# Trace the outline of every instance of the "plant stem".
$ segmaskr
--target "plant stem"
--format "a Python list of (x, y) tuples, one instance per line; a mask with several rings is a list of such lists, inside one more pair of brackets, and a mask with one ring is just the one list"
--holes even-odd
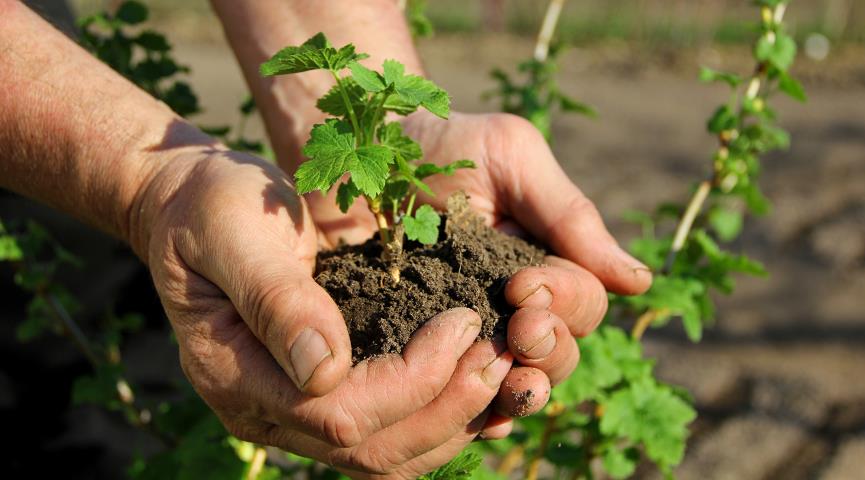
[(245, 478), (247, 480), (254, 480), (258, 477), (262, 470), (264, 465), (267, 458), (267, 452), (264, 448), (260, 447), (256, 447), (251, 460), (249, 469)]
[(525, 480), (537, 480), (540, 466), (551, 437), (556, 430), (556, 422), (558, 418), (565, 410), (565, 405), (560, 402), (553, 402), (550, 406), (547, 412), (547, 417), (545, 426), (538, 449), (530, 462), (525, 475)]
[(363, 136), (355, 113), (343, 83), (336, 71), (331, 70), (330, 72), (335, 80), (340, 92), (340, 94), (346, 107), (355, 135), (356, 143), (361, 142)]
[(551, 0), (548, 6), (542, 25), (541, 30), (539, 31), (534, 51), (534, 59), (539, 62), (545, 62), (549, 53), (549, 47), (565, 0)]
[(640, 340), (645, 332), (654, 320), (661, 316), (665, 315), (669, 313), (669, 309), (660, 309), (658, 310), (652, 309), (645, 312), (638, 318), (633, 327), (631, 333), (633, 339)]
[(405, 213), (406, 216), (411, 216), (416, 198), (417, 194), (416, 190), (410, 197), (409, 200)]
[(694, 222), (711, 190), (713, 181), (707, 180), (703, 180), (699, 185), (688, 205), (683, 216), (678, 224), (670, 251), (667, 256), (663, 270), (666, 274), (672, 267), (678, 253), (684, 246), (685, 242)]
[(509, 477), (512, 472), (523, 462), (524, 447), (521, 445), (516, 445), (507, 452), (496, 471), (498, 474), (504, 477)]
[(60, 302), (54, 294), (45, 294), (46, 299), (51, 307), (56, 316), (60, 321), (68, 335), (79, 350), (89, 362), (94, 369), (98, 368), (102, 363), (95, 353), (88, 340), (83, 332), (65, 308)]

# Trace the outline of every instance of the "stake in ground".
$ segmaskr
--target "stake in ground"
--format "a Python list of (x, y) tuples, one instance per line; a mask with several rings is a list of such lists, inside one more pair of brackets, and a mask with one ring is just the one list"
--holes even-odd
[[(334, 117), (313, 127), (310, 138), (302, 150), (309, 159), (300, 166), (295, 174), (297, 192), (303, 194), (318, 190), (326, 194), (338, 183), (336, 202), (345, 214), (359, 196), (363, 196), (378, 225), (383, 258), (394, 281), (399, 283), (403, 236), (429, 245), (437, 241), (441, 219), (437, 212), (427, 204), (414, 209), (418, 192), (435, 195), (423, 179), (434, 174), (453, 175), (457, 169), (475, 167), (471, 160), (458, 160), (443, 166), (430, 163), (417, 163), (424, 157), (420, 145), (404, 134), (400, 122), (386, 122), (385, 117), (389, 111), (404, 116), (423, 108), (445, 120), (450, 112), (450, 97), (445, 91), (421, 76), (406, 74), (404, 65), (394, 60), (384, 60), (381, 74), (360, 64), (368, 55), (356, 52), (352, 43), (335, 49), (321, 32), (300, 45), (285, 48), (261, 65), (262, 76), (293, 74), (314, 70), (325, 70), (331, 73), (336, 83), (317, 103), (318, 109)], [(347, 68), (351, 74), (340, 76)]]

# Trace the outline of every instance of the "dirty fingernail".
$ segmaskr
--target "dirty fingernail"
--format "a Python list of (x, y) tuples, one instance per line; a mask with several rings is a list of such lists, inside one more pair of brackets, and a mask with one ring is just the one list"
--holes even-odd
[(556, 344), (555, 332), (552, 329), (546, 336), (535, 344), (524, 351), (520, 352), (524, 357), (531, 359), (541, 359), (551, 354)]
[(302, 389), (312, 376), (317, 368), (324, 360), (332, 355), (332, 353), (326, 341), (320, 333), (311, 328), (305, 328), (298, 336), (295, 340), (289, 352), (290, 362), (298, 388)]
[(502, 353), (486, 366), (481, 373), (482, 380), (490, 387), (497, 390), (505, 377), (510, 370), (512, 365), (513, 357), (508, 351)]
[(540, 285), (517, 304), (517, 307), (522, 308), (529, 307), (545, 309), (551, 305), (553, 301), (553, 297), (551, 291), (544, 285)]

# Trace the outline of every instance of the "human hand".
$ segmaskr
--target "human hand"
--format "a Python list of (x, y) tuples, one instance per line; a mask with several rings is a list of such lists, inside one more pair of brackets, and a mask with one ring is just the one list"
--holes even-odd
[(192, 384), (233, 435), (249, 441), (275, 446), (331, 464), (355, 477), (383, 475), (389, 478), (412, 478), (449, 460), (473, 439), (487, 421), (489, 406), (514, 359), (505, 346), (476, 341), (481, 321), (470, 309), (452, 309), (434, 317), (418, 331), (401, 355), (392, 355), (350, 366), (350, 347), (345, 323), (332, 299), (312, 278), (318, 239), (309, 212), (279, 169), (256, 158), (234, 152), (213, 150), (180, 154), (164, 166), (142, 190), (131, 213), (132, 243), (151, 268), (155, 285), (177, 336), (182, 368)]
[[(651, 284), (651, 274), (647, 268), (622, 250), (606, 229), (596, 208), (568, 178), (556, 161), (542, 136), (530, 123), (516, 116), (502, 114), (472, 115), (455, 113), (446, 121), (420, 111), (404, 120), (405, 132), (420, 143), (425, 154), (424, 161), (442, 164), (465, 158), (473, 160), (478, 166), (473, 170), (460, 170), (453, 177), (435, 176), (426, 179), (437, 195), (433, 198), (421, 196), (420, 200), (442, 209), (448, 195), (461, 189), (469, 195), (471, 206), (493, 226), (518, 235), (527, 232), (547, 245), (559, 256), (547, 256), (544, 267), (525, 268), (512, 277), (505, 291), (506, 299), (518, 310), (509, 322), (507, 341), (518, 363), (527, 368), (516, 369), (506, 378), (498, 403), (499, 410), (506, 414), (526, 415), (538, 410), (547, 402), (549, 388), (567, 377), (576, 366), (579, 355), (573, 336), (585, 336), (599, 324), (607, 309), (606, 289), (623, 295), (644, 292)], [(309, 197), (311, 213), (317, 225), (332, 243), (341, 238), (353, 243), (368, 238), (376, 227), (364, 204), (354, 205), (347, 218), (335, 209), (333, 200), (316, 194)], [(527, 406), (513, 403), (515, 396), (528, 391), (534, 392), (532, 403)]]

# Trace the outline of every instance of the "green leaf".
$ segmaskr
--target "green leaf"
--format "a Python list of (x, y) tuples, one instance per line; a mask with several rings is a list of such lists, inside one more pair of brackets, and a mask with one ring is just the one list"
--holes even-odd
[(723, 131), (735, 128), (737, 124), (737, 117), (730, 107), (727, 105), (723, 105), (717, 109), (707, 123), (707, 130), (712, 133), (720, 133)]
[(429, 245), (435, 244), (438, 238), (439, 230), (441, 219), (434, 209), (428, 205), (423, 205), (416, 210), (413, 216), (407, 216), (403, 218), (406, 236), (410, 239)]
[(647, 456), (656, 463), (663, 471), (667, 471), (682, 460), (688, 431), (687, 426), (696, 416), (694, 409), (667, 386), (661, 385), (649, 378), (628, 385), (612, 394), (607, 402), (603, 403), (604, 413), (600, 423), (600, 429), (603, 434), (627, 438), (643, 444)]
[(143, 32), (133, 39), (133, 41), (145, 49), (150, 51), (159, 52), (167, 52), (171, 50), (171, 47), (164, 35), (150, 30), (148, 30)]
[(388, 86), (393, 85), (396, 93), (405, 104), (412, 106), (422, 106), (432, 113), (442, 118), (447, 118), (450, 111), (450, 96), (443, 90), (427, 79), (416, 75), (405, 75), (403, 65), (395, 60), (385, 60), (383, 65), (384, 79)]
[(250, 93), (246, 97), (238, 108), (243, 116), (247, 116), (253, 113), (256, 109), (256, 105), (253, 97)]
[(456, 457), (446, 464), (431, 472), (425, 475), (420, 475), (419, 480), (467, 480), (472, 478), (472, 474), (481, 464), (483, 459), (479, 454), (468, 451), (463, 451)]
[(623, 479), (629, 477), (633, 474), (640, 459), (639, 451), (635, 448), (617, 449), (619, 448), (611, 447), (603, 451), (602, 458), (602, 464), (606, 472), (614, 479)]
[(792, 64), (796, 56), (797, 48), (795, 41), (791, 36), (782, 32), (778, 32), (774, 37), (774, 41), (770, 41), (770, 35), (764, 35), (759, 39), (755, 48), (755, 55), (758, 60), (768, 62), (782, 72), (786, 72)]
[(298, 193), (302, 194), (317, 190), (324, 192), (328, 191), (348, 170), (350, 157), (354, 155), (354, 135), (349, 132), (340, 132), (338, 121), (330, 120), (323, 124), (314, 125), (310, 138), (303, 149), (303, 154), (311, 159), (301, 164), (295, 174), (296, 186)]
[(350, 179), (348, 182), (340, 184), (337, 191), (337, 203), (340, 209), (345, 214), (352, 205), (357, 197), (362, 193), (360, 191)]
[(120, 5), (114, 17), (127, 24), (132, 25), (141, 23), (147, 20), (148, 16), (148, 10), (146, 6), (137, 1), (129, 0)]
[(743, 79), (739, 75), (732, 73), (718, 71), (707, 67), (701, 67), (699, 75), (700, 82), (722, 82), (727, 84), (731, 87), (734, 88), (740, 85)]
[(8, 235), (0, 234), (0, 261), (17, 261), (23, 259), (23, 253), (15, 237)]
[(420, 164), (415, 171), (415, 175), (420, 179), (428, 177), (435, 174), (442, 174), (449, 176), (455, 174), (458, 169), (469, 168), (476, 168), (476, 164), (472, 160), (463, 159), (441, 166), (430, 163)]
[(348, 166), (353, 182), (361, 192), (372, 197), (378, 196), (382, 191), (389, 175), (388, 165), (394, 162), (394, 154), (389, 148), (379, 145), (357, 147), (354, 157), (350, 157)]
[(800, 82), (786, 72), (781, 72), (778, 85), (779, 89), (790, 97), (803, 103), (808, 100), (803, 87)]
[(398, 153), (404, 160), (409, 161), (418, 159), (422, 157), (422, 151), (420, 145), (409, 137), (403, 134), (402, 125), (398, 122), (390, 122), (378, 128), (378, 137), (380, 144), (386, 146), (392, 150), (396, 156)]
[(432, 24), (425, 14), (427, 0), (408, 0), (406, 6), (406, 15), (412, 36), (416, 38), (428, 37), (432, 36), (434, 32), (434, 28)]
[(162, 100), (173, 110), (180, 116), (185, 117), (199, 112), (198, 99), (189, 85), (184, 82), (175, 82), (169, 90), (163, 95)]
[(89, 404), (99, 406), (112, 410), (116, 410), (120, 408), (122, 404), (118, 396), (118, 383), (121, 379), (122, 371), (122, 367), (114, 364), (104, 364), (97, 367), (93, 375), (80, 377), (74, 382), (72, 390), (72, 400), (75, 405)]
[(356, 83), (368, 92), (375, 92), (375, 93), (383, 91), (386, 87), (385, 83), (382, 77), (379, 73), (369, 69), (357, 62), (351, 62), (348, 66), (352, 73), (352, 76)]
[(354, 148), (354, 135), (349, 132), (341, 132), (339, 127), (345, 130), (344, 125), (334, 120), (330, 120), (323, 124), (316, 125), (312, 130), (310, 138), (302, 152), (311, 159), (301, 165), (295, 174), (297, 191), (302, 194), (315, 190), (326, 192), (348, 171), (351, 175), (351, 180), (361, 193), (374, 197), (381, 193), (389, 173), (388, 165), (393, 162), (394, 156), (389, 148), (379, 145), (371, 145)]
[(350, 44), (337, 49), (332, 46), (323, 33), (318, 33), (299, 46), (290, 46), (281, 50), (260, 66), (260, 73), (264, 76), (269, 76), (299, 73), (312, 70), (325, 69), (334, 72), (340, 71), (350, 63), (368, 57), (367, 55), (356, 53), (354, 45)]
[(734, 210), (726, 209), (718, 207), (711, 210), (708, 215), (708, 221), (710, 225), (717, 234), (720, 239), (725, 242), (729, 242), (738, 237), (742, 230), (743, 224), (743, 216), (741, 212)]
[[(316, 105), (319, 110), (337, 117), (346, 117), (348, 114), (343, 97), (338, 86), (334, 85), (324, 96), (318, 99)], [(365, 90), (350, 77), (346, 77), (341, 80), (343, 87), (356, 114), (360, 117), (364, 108), (366, 107), (365, 96)]]
[(560, 109), (561, 108), (563, 112), (576, 113), (592, 118), (597, 118), (599, 113), (590, 105), (573, 99), (560, 93), (558, 96)]

